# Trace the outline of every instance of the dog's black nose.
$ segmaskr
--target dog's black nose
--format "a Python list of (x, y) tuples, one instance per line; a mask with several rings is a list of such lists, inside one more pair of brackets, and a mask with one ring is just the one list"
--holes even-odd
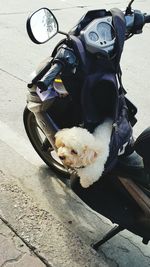
[(64, 156), (60, 156), (58, 157), (62, 160), (65, 160), (66, 157)]

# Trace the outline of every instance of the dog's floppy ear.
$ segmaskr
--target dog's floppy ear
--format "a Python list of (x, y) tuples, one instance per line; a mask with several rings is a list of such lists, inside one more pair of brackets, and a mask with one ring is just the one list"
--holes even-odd
[(98, 154), (98, 152), (94, 151), (94, 158), (97, 158)]
[(86, 164), (90, 164), (95, 161), (99, 153), (99, 151), (95, 149), (90, 148), (86, 145), (85, 147), (84, 145), (84, 159)]
[(91, 149), (92, 154), (91, 152), (91, 154), (94, 161), (95, 161), (99, 153), (99, 152)]
[(91, 151), (94, 156), (95, 159), (98, 155), (99, 153), (99, 151), (95, 149), (94, 151), (94, 149), (90, 149), (86, 144), (84, 147), (84, 152), (87, 153), (85, 152), (90, 152)]
[(65, 128), (59, 131), (55, 134), (55, 144), (57, 148), (62, 147), (64, 147), (65, 146), (63, 142), (63, 139), (64, 133), (67, 128)]
[(55, 144), (57, 148), (62, 147), (64, 147), (64, 145), (61, 139), (59, 138), (55, 138)]

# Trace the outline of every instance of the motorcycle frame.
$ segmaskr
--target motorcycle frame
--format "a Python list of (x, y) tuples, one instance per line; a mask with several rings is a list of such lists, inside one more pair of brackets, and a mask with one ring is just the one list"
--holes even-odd
[[(51, 59), (47, 64), (37, 75), (34, 79), (33, 79), (31, 84), (28, 84), (29, 92), (27, 102), (27, 108), (33, 113), (34, 113), (37, 123), (43, 132), (55, 151), (57, 151), (55, 144), (55, 137), (54, 137), (56, 133), (59, 129), (58, 127), (47, 112), (48, 108), (52, 105), (53, 101), (53, 99), (45, 102), (42, 102), (36, 92), (36, 82), (42, 78), (50, 68), (51, 66)], [(119, 180), (121, 181), (122, 185), (132, 197), (143, 212), (143, 222), (140, 227), (145, 227), (146, 224), (146, 229), (150, 229), (150, 226), (148, 228), (148, 224), (150, 225), (150, 201), (148, 197), (145, 200), (145, 194), (140, 190), (139, 189), (134, 182), (127, 179), (127, 182), (125, 179), (120, 177)], [(121, 225), (117, 225), (119, 226), (116, 226), (103, 237), (100, 241), (93, 245), (92, 245), (94, 249), (98, 250), (99, 246), (100, 246), (124, 229), (127, 229), (132, 232), (139, 235), (136, 227), (132, 225), (131, 224), (128, 228), (126, 227), (122, 227)], [(78, 46), (76, 41), (76, 37), (72, 37), (73, 43), (76, 50), (78, 53)], [(147, 238), (143, 237), (143, 244), (147, 244), (150, 239), (150, 237)], [(80, 59), (84, 67), (85, 62), (84, 61), (84, 55), (82, 58), (80, 55)], [(142, 200), (141, 198), (142, 195)]]

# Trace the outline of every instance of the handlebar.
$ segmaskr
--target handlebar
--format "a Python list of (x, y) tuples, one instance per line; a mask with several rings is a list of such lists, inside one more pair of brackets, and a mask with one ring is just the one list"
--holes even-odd
[(148, 14), (144, 15), (144, 19), (145, 23), (150, 23), (150, 15), (146, 15)]
[(126, 39), (130, 38), (131, 35), (131, 37), (135, 34), (143, 33), (142, 32), (143, 27), (146, 23), (150, 23), (150, 15), (144, 14), (140, 11), (138, 10), (134, 10), (132, 13), (128, 14), (125, 15), (126, 27)]
[(37, 82), (37, 86), (40, 90), (42, 93), (42, 91), (46, 91), (48, 87), (53, 81), (58, 74), (60, 73), (63, 68), (63, 65), (62, 64), (58, 62), (59, 63), (56, 63), (53, 65), (52, 66), (48, 72), (44, 77), (44, 78), (40, 80)]
[[(48, 66), (50, 69), (46, 74), (41, 80), (36, 80), (36, 84), (41, 91), (46, 91), (48, 87), (53, 81), (55, 78), (64, 68), (69, 67), (69, 69), (73, 69), (76, 65), (76, 60), (77, 60), (74, 54), (74, 51), (66, 46), (67, 45), (62, 45), (59, 49), (53, 61), (53, 65)], [(126, 40), (135, 34), (141, 33), (143, 27), (146, 23), (150, 23), (150, 15), (141, 13), (142, 12), (138, 10), (134, 10), (132, 13), (128, 14), (125, 15), (126, 25), (126, 30), (127, 28), (126, 35)]]
[(48, 87), (53, 81), (58, 74), (65, 68), (68, 66), (70, 68), (74, 68), (76, 65), (76, 58), (74, 54), (72, 49), (68, 48), (66, 45), (62, 45), (59, 49), (53, 61), (53, 64), (49, 71), (44, 77), (44, 78), (38, 81), (37, 84), (38, 88), (42, 91), (46, 91)]

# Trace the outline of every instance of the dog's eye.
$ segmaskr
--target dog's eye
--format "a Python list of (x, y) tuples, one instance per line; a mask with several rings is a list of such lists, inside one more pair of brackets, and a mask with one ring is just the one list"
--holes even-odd
[(77, 150), (76, 152), (73, 148), (71, 151), (71, 154), (76, 154), (77, 156)]

